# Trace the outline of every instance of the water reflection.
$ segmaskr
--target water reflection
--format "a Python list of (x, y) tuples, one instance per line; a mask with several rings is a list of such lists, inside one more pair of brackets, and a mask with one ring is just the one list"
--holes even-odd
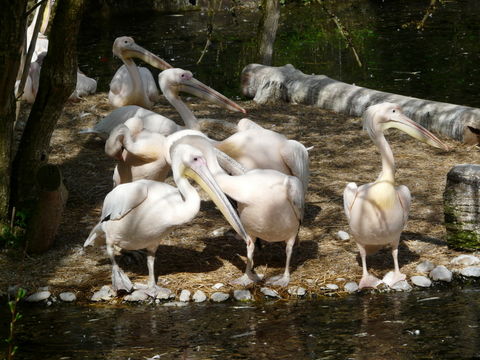
[[(133, 306), (73, 306), (65, 305), (22, 307), (21, 311), (24, 315), (17, 338), (19, 349), (17, 359), (142, 359), (160, 355), (162, 359), (347, 359), (475, 358), (480, 356), (480, 339), (478, 320), (480, 313), (479, 289), (437, 290), (373, 295), (369, 294), (337, 298), (287, 303), (239, 304), (193, 304), (180, 308), (168, 308), (157, 305)], [(7, 325), (2, 322), (2, 330)]]

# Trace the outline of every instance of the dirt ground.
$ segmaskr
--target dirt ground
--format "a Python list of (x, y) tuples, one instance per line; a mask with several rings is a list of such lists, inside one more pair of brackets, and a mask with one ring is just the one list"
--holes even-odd
[[(343, 289), (344, 282), (361, 279), (361, 267), (356, 244), (351, 240), (341, 241), (336, 234), (341, 230), (348, 231), (348, 224), (343, 212), (342, 193), (347, 183), (353, 181), (361, 184), (373, 181), (380, 171), (380, 156), (366, 132), (362, 131), (361, 120), (308, 106), (287, 104), (259, 105), (251, 101), (238, 102), (248, 110), (247, 116), (266, 128), (272, 129), (313, 148), (310, 152), (311, 179), (306, 200), (306, 216), (299, 233), (300, 244), (293, 249), (290, 286), (302, 286), (312, 293), (321, 294), (326, 283), (335, 283)], [(69, 193), (68, 203), (54, 248), (42, 255), (27, 255), (19, 251), (0, 254), (0, 294), (5, 293), (9, 285), (20, 285), (32, 292), (41, 286), (48, 286), (54, 295), (64, 291), (74, 291), (79, 299), (87, 299), (102, 286), (110, 283), (110, 263), (103, 249), (83, 251), (83, 243), (94, 224), (98, 221), (103, 199), (111, 189), (114, 161), (105, 155), (103, 149), (104, 142), (92, 135), (77, 134), (78, 130), (89, 127), (112, 110), (107, 102), (107, 94), (101, 93), (81, 102), (68, 104), (53, 135), (50, 161), (61, 166)], [(442, 199), (447, 173), (455, 164), (478, 162), (479, 148), (442, 138), (452, 148), (448, 153), (419, 142), (398, 131), (390, 131), (387, 137), (393, 148), (397, 167), (397, 183), (408, 185), (413, 197), (410, 217), (402, 238), (399, 254), (400, 268), (409, 276), (415, 275), (415, 265), (424, 260), (445, 265), (459, 253), (448, 248), (445, 243)], [(192, 223), (176, 229), (164, 239), (156, 255), (156, 274), (170, 289), (178, 294), (183, 288), (195, 292), (198, 288), (209, 294), (213, 292), (212, 285), (219, 282), (227, 284), (226, 290), (233, 289), (228, 283), (244, 272), (246, 248), (243, 242), (225, 234), (230, 227), (210, 201), (203, 201), (199, 214)], [(255, 253), (256, 272), (270, 276), (283, 271), (285, 260), (284, 243), (269, 244), (264, 242), (263, 248)], [(244, 114), (231, 113), (195, 99), (187, 99), (198, 118), (228, 119), (236, 123)], [(389, 249), (385, 249), (367, 259), (370, 271), (380, 278), (394, 267)], [(134, 282), (146, 282), (147, 273), (146, 261), (133, 262), (119, 257), (121, 266)], [(175, 110), (163, 99), (153, 110), (180, 122)], [(228, 135), (219, 131), (209, 131), (212, 137), (222, 138)], [(278, 289), (287, 298), (286, 289)], [(252, 287), (255, 294), (261, 285)]]

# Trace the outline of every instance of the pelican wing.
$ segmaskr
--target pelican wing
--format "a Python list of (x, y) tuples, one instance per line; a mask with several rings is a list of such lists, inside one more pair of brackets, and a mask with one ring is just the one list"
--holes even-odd
[(148, 195), (148, 186), (146, 182), (140, 180), (135, 182), (118, 185), (106, 196), (103, 206), (101, 220), (104, 221), (119, 220), (129, 213), (133, 209), (137, 207), (144, 202)]
[(305, 199), (302, 182), (296, 177), (288, 176), (287, 179), (287, 196), (298, 220), (301, 222), (303, 221), (305, 203)]
[(255, 130), (266, 130), (261, 126), (257, 124), (253, 121), (247, 118), (243, 118), (238, 122), (237, 127), (238, 131)]
[(397, 194), (399, 198), (402, 207), (404, 218), (404, 224), (407, 221), (409, 213), (411, 202), (411, 194), (407, 186), (402, 185), (397, 187)]
[(110, 89), (110, 92), (116, 95), (120, 94), (121, 91), (126, 77), (129, 76), (127, 69), (125, 65), (122, 65), (116, 72), (113, 77), (109, 85)]
[(293, 140), (288, 140), (285, 146), (281, 148), (281, 156), (286, 165), (290, 170), (294, 176), (298, 178), (302, 182), (305, 193), (307, 188), (309, 179), (309, 159), (308, 152), (303, 144), (297, 141)]
[(344, 206), (344, 211), (346, 216), (348, 220), (350, 220), (350, 216), (351, 210), (353, 206), (358, 192), (358, 188), (356, 184), (352, 182), (352, 183), (347, 184), (343, 194)]

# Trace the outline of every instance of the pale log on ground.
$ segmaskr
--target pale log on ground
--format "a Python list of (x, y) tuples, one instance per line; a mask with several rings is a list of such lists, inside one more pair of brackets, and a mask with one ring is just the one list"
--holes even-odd
[(243, 68), (241, 80), (242, 93), (256, 102), (262, 104), (281, 101), (318, 106), (322, 108), (354, 116), (361, 116), (367, 107), (382, 102), (392, 102), (400, 105), (407, 116), (430, 130), (468, 144), (478, 144), (480, 140), (480, 109), (471, 107), (421, 99), (374, 90), (349, 84), (332, 79), (324, 75), (307, 75), (296, 69), (290, 64), (279, 67), (273, 67), (257, 64), (250, 64)]

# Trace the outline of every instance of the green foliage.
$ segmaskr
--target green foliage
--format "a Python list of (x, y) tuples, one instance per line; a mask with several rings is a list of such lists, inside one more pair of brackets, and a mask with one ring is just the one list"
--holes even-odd
[(21, 248), (24, 244), (24, 237), (26, 229), (29, 216), (28, 211), (18, 211), (15, 215), (13, 226), (8, 225), (4, 224), (0, 225), (0, 248)]
[(8, 345), (4, 359), (5, 360), (12, 360), (18, 349), (18, 346), (14, 345), (14, 338), (15, 326), (17, 322), (21, 320), (22, 316), (17, 310), (17, 306), (20, 300), (24, 298), (26, 294), (25, 289), (19, 288), (16, 295), (14, 299), (8, 302), (9, 309), (10, 309), (11, 316), (8, 339), (6, 337), (5, 341)]

